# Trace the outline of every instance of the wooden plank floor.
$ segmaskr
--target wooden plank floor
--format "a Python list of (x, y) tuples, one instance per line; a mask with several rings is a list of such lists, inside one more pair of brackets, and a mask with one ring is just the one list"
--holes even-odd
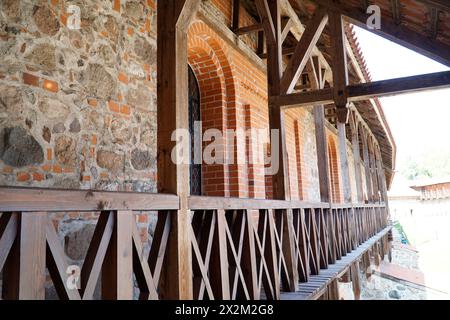
[(334, 264), (330, 265), (328, 269), (321, 269), (319, 275), (312, 275), (307, 283), (300, 283), (296, 292), (281, 292), (281, 300), (309, 300), (316, 299), (324, 293), (329, 283), (338, 276), (357, 259), (363, 255), (368, 250), (391, 229), (390, 225), (368, 240), (350, 253), (343, 257)]

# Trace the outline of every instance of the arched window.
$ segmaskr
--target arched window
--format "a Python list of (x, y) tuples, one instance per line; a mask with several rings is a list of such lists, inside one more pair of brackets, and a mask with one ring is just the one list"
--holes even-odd
[[(199, 86), (195, 75), (191, 67), (189, 66), (189, 115), (189, 128), (191, 141), (190, 146), (191, 161), (190, 164), (190, 195), (202, 195), (202, 172), (201, 163), (196, 163), (193, 159), (201, 159), (201, 157), (195, 156), (202, 152), (202, 148), (201, 139), (202, 131), (199, 125), (201, 120), (200, 93)], [(195, 139), (197, 139), (197, 144), (195, 143)], [(193, 134), (197, 132), (197, 136)]]
[(333, 203), (337, 203), (341, 202), (340, 180), (339, 179), (339, 165), (337, 155), (336, 144), (333, 138), (329, 136), (328, 139), (328, 151), (329, 173), (331, 189), (331, 200)]

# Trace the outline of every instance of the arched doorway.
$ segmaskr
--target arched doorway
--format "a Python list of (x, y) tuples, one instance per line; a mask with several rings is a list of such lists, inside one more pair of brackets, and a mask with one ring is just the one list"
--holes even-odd
[[(190, 195), (202, 195), (202, 172), (201, 163), (196, 163), (201, 159), (202, 145), (201, 137), (202, 135), (201, 123), (200, 92), (197, 79), (191, 67), (188, 65), (189, 79), (188, 83), (189, 95), (189, 128), (191, 141), (190, 146), (191, 161), (190, 164)], [(194, 142), (198, 139), (197, 143)]]
[(328, 136), (328, 152), (329, 172), (331, 191), (331, 201), (334, 203), (341, 203), (341, 195), (339, 175), (340, 175), (338, 158), (336, 144), (333, 137)]

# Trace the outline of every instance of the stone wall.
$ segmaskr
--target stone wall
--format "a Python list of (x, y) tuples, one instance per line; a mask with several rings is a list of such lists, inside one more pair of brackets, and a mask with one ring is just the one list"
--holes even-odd
[[(5, 0), (0, 3), (0, 185), (119, 191), (156, 192), (156, 8), (154, 1), (107, 1), (97, 0), (79, 1)], [(97, 213), (65, 212), (51, 215), (71, 263), (80, 265), (84, 257), (98, 217)], [(147, 251), (153, 230), (154, 216), (149, 213), (137, 213), (136, 218)], [(77, 5), (81, 10), (81, 28), (75, 31), (67, 27), (69, 5)], [(49, 283), (48, 298), (54, 294)]]
[[(0, 185), (10, 185), (124, 191), (155, 192), (156, 108), (156, 78), (155, 7), (142, 1), (128, 1), (121, 8), (109, 1), (25, 1), (6, 0), (1, 3), (0, 24), (0, 48), (2, 59), (0, 67)], [(67, 28), (67, 14), (65, 10), (69, 4), (78, 4), (81, 10), (81, 27), (78, 31)]]

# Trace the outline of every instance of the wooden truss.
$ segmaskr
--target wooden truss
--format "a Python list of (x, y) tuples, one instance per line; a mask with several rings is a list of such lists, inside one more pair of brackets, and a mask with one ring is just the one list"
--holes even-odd
[[(345, 45), (346, 41), (343, 28), (343, 18), (348, 18), (359, 25), (368, 18), (362, 14), (346, 8), (338, 2), (326, 0), (314, 0), (318, 5), (295, 48), (288, 50), (291, 56), (283, 72), (282, 66), (283, 52), (281, 46), (283, 42), (280, 13), (280, 2), (272, 0), (255, 0), (261, 20), (262, 27), (266, 35), (270, 101), (270, 105), (281, 107), (294, 107), (329, 104), (334, 103), (336, 107), (339, 122), (346, 123), (348, 119), (348, 106), (349, 102), (364, 100), (376, 97), (381, 97), (403, 93), (450, 87), (450, 71), (431, 74), (352, 85), (348, 83), (347, 57)], [(312, 58), (312, 52), (327, 22), (329, 27), (332, 44), (333, 76), (331, 86), (306, 92), (293, 93), (299, 78)], [(426, 51), (428, 56), (450, 65), (449, 50), (434, 43), (425, 49), (427, 41), (414, 35), (399, 31), (400, 26), (389, 26), (383, 25), (383, 35), (389, 36), (394, 35), (401, 40), (417, 51), (422, 53)]]

